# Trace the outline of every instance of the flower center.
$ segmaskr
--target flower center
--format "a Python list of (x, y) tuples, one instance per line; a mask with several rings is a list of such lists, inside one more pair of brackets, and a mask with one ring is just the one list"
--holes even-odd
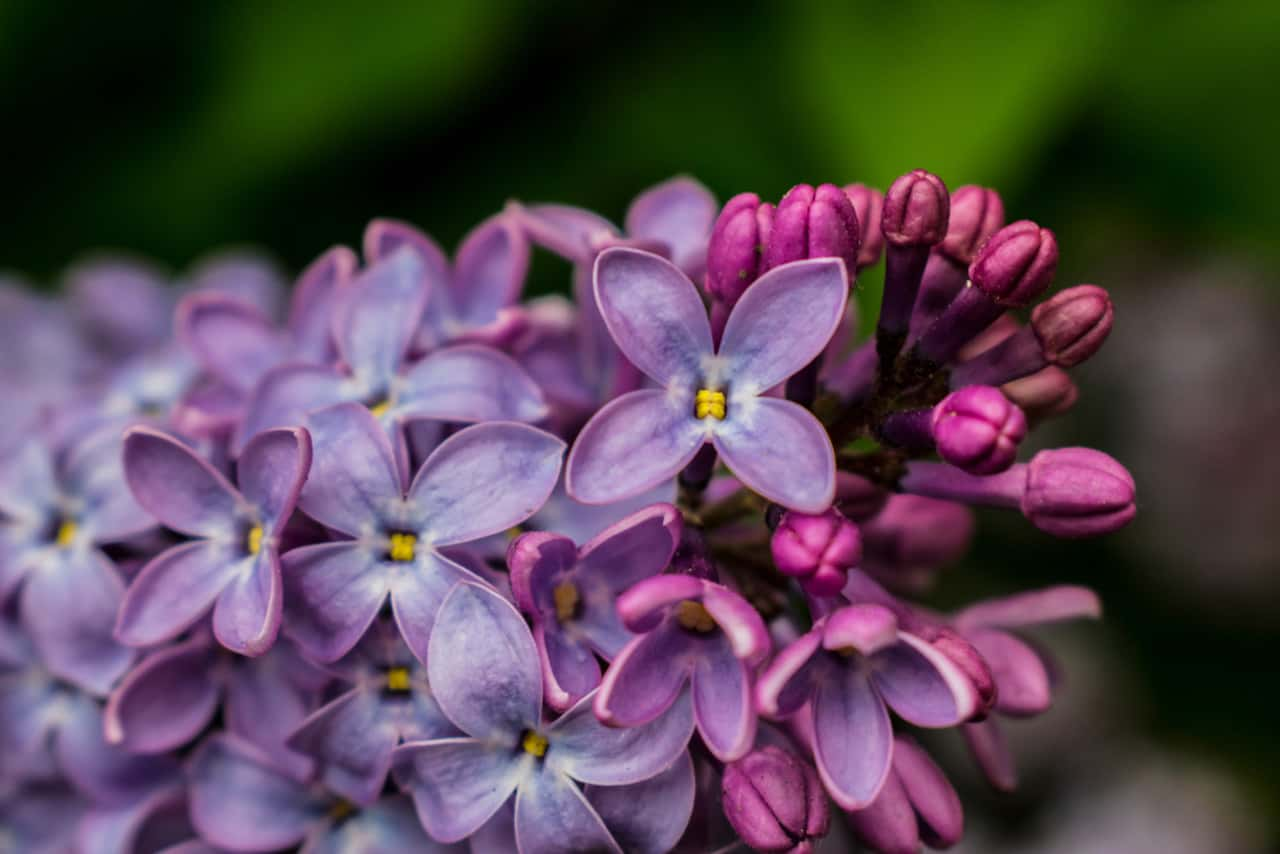
[(329, 817), (335, 821), (340, 821), (352, 815), (355, 811), (354, 805), (345, 799), (339, 799), (332, 804), (328, 811)]
[(397, 562), (412, 562), (415, 557), (416, 535), (398, 532), (390, 534), (390, 544), (388, 553), (391, 560)]
[(557, 619), (561, 622), (566, 622), (574, 617), (580, 602), (580, 595), (575, 585), (571, 582), (566, 581), (558, 584), (553, 588), (553, 598)]
[(60, 548), (67, 548), (74, 542), (78, 533), (78, 526), (73, 520), (63, 520), (60, 525), (55, 536), (55, 543)]
[(392, 667), (386, 673), (386, 686), (389, 691), (402, 693), (410, 691), (410, 674), (408, 668), (404, 667)]
[(695, 399), (695, 416), (700, 419), (711, 417), (722, 421), (726, 414), (726, 398), (724, 393), (704, 388), (697, 391)]
[(249, 554), (254, 555), (258, 554), (261, 549), (264, 534), (262, 526), (258, 525), (254, 525), (248, 532), (246, 540), (246, 547)]
[(376, 418), (382, 418), (390, 408), (390, 399), (383, 399), (381, 401), (371, 405), (368, 408), (371, 414)]
[(676, 617), (681, 626), (687, 630), (705, 634), (715, 629), (717, 624), (714, 619), (701, 603), (693, 600), (686, 600), (679, 603), (676, 609)]
[(522, 739), (522, 747), (527, 753), (540, 758), (544, 756), (548, 747), (548, 741), (546, 737), (532, 730), (526, 731)]

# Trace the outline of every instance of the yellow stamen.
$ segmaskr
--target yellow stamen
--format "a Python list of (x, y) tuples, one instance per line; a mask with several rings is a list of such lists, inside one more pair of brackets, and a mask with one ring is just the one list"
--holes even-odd
[(329, 808), (328, 815), (335, 821), (344, 819), (355, 812), (355, 807), (349, 802), (345, 800), (338, 800)]
[(543, 757), (547, 751), (548, 745), (548, 740), (543, 736), (534, 731), (530, 730), (525, 733), (522, 742), (523, 749), (528, 753), (538, 757)]
[(580, 599), (580, 595), (575, 585), (571, 582), (565, 581), (553, 587), (553, 598), (557, 618), (561, 623), (574, 618)]
[(56, 545), (61, 548), (67, 548), (75, 541), (78, 531), (78, 526), (74, 521), (68, 520), (64, 520), (60, 525), (56, 535)]
[(726, 398), (723, 392), (706, 389), (701, 389), (696, 393), (695, 402), (695, 416), (700, 419), (710, 417), (720, 420), (724, 420), (726, 413)]
[(401, 562), (412, 562), (415, 557), (416, 536), (408, 533), (391, 533), (390, 538), (389, 556), (392, 561)]
[(506, 539), (510, 541), (521, 535), (524, 532), (520, 526), (514, 526), (506, 530), (505, 535)]
[(254, 555), (258, 554), (261, 548), (264, 534), (262, 527), (259, 525), (255, 525), (249, 531), (247, 535), (247, 549), (250, 555)]
[(376, 418), (380, 418), (386, 414), (390, 406), (390, 400), (384, 400), (368, 407), (371, 414)]
[(386, 675), (387, 689), (394, 692), (407, 692), (410, 688), (410, 674), (408, 668), (402, 667), (395, 667), (388, 670)]
[(676, 611), (677, 620), (683, 628), (701, 633), (708, 633), (715, 629), (717, 624), (714, 619), (701, 603), (691, 600), (685, 600), (678, 605)]

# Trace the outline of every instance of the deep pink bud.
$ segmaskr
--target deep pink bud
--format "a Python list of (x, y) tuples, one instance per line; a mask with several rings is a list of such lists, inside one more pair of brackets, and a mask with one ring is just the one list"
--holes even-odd
[(770, 234), (774, 210), (772, 204), (762, 203), (755, 193), (742, 193), (729, 200), (720, 213), (713, 228), (707, 255), (706, 289), (711, 298), (732, 306), (763, 271), (761, 264), (764, 250)]
[(770, 745), (749, 753), (744, 759), (726, 764), (722, 782), (722, 803), (725, 816), (744, 842), (757, 851), (802, 854), (813, 850), (813, 841), (827, 835), (830, 818), (827, 798), (813, 767), (779, 746)]
[(841, 189), (831, 184), (824, 184), (815, 189), (805, 183), (792, 188), (780, 201), (774, 214), (773, 225), (765, 251), (762, 272), (792, 261), (823, 257), (838, 257), (843, 259), (850, 270), (855, 269), (860, 239), (858, 218), (852, 203)]
[(982, 244), (993, 234), (1004, 225), (1004, 208), (1000, 195), (993, 190), (975, 185), (967, 185), (959, 188), (951, 195), (949, 220), (946, 236), (936, 249), (959, 265), (967, 267), (971, 263)]
[(1021, 511), (1037, 528), (1059, 537), (1072, 538), (1094, 536), (1113, 532), (1128, 523), (1136, 513), (1134, 479), (1123, 466), (1107, 454), (1088, 448), (1073, 447), (1039, 452), (1028, 464), (1026, 488), (1021, 500)]
[(885, 241), (896, 246), (931, 246), (940, 242), (946, 236), (949, 218), (950, 198), (945, 184), (936, 176), (924, 170), (917, 169), (896, 179), (887, 192), (883, 205), (881, 226)]
[(783, 573), (800, 579), (805, 590), (814, 595), (833, 595), (843, 588), (848, 570), (858, 565), (862, 556), (861, 538), (857, 527), (836, 510), (831, 509), (821, 514), (806, 514), (789, 511), (783, 516), (772, 537), (771, 550), (777, 568)]
[(844, 186), (844, 191), (854, 208), (859, 226), (860, 244), (856, 265), (858, 270), (877, 263), (883, 250), (883, 234), (881, 228), (881, 217), (883, 202), (883, 195), (880, 191), (859, 183)]
[(978, 697), (978, 705), (971, 719), (975, 721), (984, 719), (994, 706), (998, 697), (996, 681), (990, 666), (974, 645), (953, 629), (943, 626), (930, 626), (917, 629), (914, 633), (926, 640), (933, 648), (945, 656), (963, 672), (972, 684)]
[(968, 551), (974, 531), (973, 513), (965, 504), (910, 494), (894, 494), (882, 511), (869, 521), (860, 526), (866, 555), (885, 568), (905, 571), (939, 567), (958, 560)]
[(1047, 288), (1052, 281), (1058, 262), (1058, 247), (1053, 232), (1024, 219), (999, 230), (983, 244), (969, 269), (970, 281), (998, 304), (1008, 307), (1021, 307), (1028, 304)]
[(1001, 388), (1005, 395), (1022, 409), (1029, 421), (1034, 422), (1066, 412), (1078, 401), (1079, 393), (1077, 385), (1064, 370), (1055, 366), (1048, 366), (1030, 375), (1004, 384)]
[(1113, 307), (1107, 291), (1099, 287), (1085, 284), (1062, 290), (1032, 310), (1031, 325), (1040, 344), (1045, 360), (1062, 368), (1070, 368), (1090, 358), (1104, 343), (1112, 327), (1114, 315)]
[(939, 455), (948, 462), (972, 474), (987, 475), (1004, 471), (1015, 461), (1019, 444), (1027, 435), (1027, 422), (1021, 410), (1007, 399), (999, 390), (990, 386), (975, 385), (962, 388), (950, 394), (933, 408), (931, 420), (931, 430)]

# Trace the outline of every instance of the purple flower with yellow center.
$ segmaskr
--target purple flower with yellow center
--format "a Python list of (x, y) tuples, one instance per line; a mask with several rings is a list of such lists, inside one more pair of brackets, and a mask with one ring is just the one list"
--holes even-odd
[(312, 471), (298, 503), (302, 510), (318, 522), (353, 539), (306, 546), (285, 554), (287, 631), (309, 655), (321, 662), (335, 662), (354, 647), (389, 597), (398, 628), (414, 654), (424, 661), (436, 610), (454, 583), (480, 578), (443, 552), (509, 529), (527, 520), (546, 500), (558, 480), (565, 444), (558, 438), (527, 425), (510, 422), (489, 422), (464, 428), (441, 443), (424, 462), (410, 484), (406, 466), (371, 413), (357, 404), (342, 404), (311, 415), (307, 422), (316, 450)]
[[(396, 778), (413, 797), (420, 820), (431, 836), (442, 841), (458, 841), (480, 830), (514, 795), (514, 836), (523, 854), (571, 850), (621, 852), (621, 847), (580, 786), (627, 786), (655, 778), (679, 760), (694, 729), (687, 701), (645, 725), (627, 729), (606, 728), (592, 715), (590, 694), (551, 723), (542, 714), (543, 691), (536, 647), (528, 628), (514, 607), (489, 589), (467, 582), (454, 588), (441, 608), (430, 641), (427, 670), (440, 709), (466, 736), (410, 743), (397, 748), (394, 760)], [(654, 833), (662, 832), (680, 810), (671, 808), (667, 816), (652, 815)]]
[(319, 761), (321, 779), (329, 790), (357, 804), (372, 804), (382, 790), (391, 764), (392, 750), (403, 741), (443, 738), (460, 734), (442, 713), (432, 696), (425, 669), (407, 648), (391, 620), (376, 620), (356, 648), (330, 668), (350, 688), (300, 722), (287, 740), (290, 747)]
[(877, 603), (845, 606), (815, 623), (813, 629), (782, 650), (760, 677), (757, 694), (760, 712), (776, 719), (794, 714), (808, 702), (811, 706), (814, 756), (819, 774), (833, 799), (845, 809), (864, 809), (879, 793), (890, 770), (893, 748), (893, 731), (888, 712), (889, 707), (910, 724), (925, 727), (951, 727), (971, 717), (979, 701), (971, 680), (948, 658), (917, 636), (900, 630), (894, 612)]
[(666, 568), (678, 544), (682, 525), (679, 511), (670, 504), (657, 504), (631, 515), (599, 534), (579, 549), (569, 537), (547, 532), (526, 532), (511, 543), (507, 558), (516, 605), (531, 617), (542, 670), (546, 702), (556, 710), (566, 710), (599, 685), (601, 676), (597, 655), (611, 661), (631, 638), (613, 606), (618, 595), (631, 585)]
[(309, 413), (343, 402), (359, 402), (369, 407), (388, 428), (417, 418), (467, 423), (486, 420), (539, 421), (547, 412), (539, 387), (511, 357), (491, 348), (472, 344), (441, 349), (416, 362), (410, 362), (410, 349), (427, 306), (438, 295), (427, 287), (427, 265), (419, 253), (405, 247), (372, 264), (344, 288), (333, 309), (333, 334), (340, 361), (336, 366), (295, 363), (281, 365), (263, 376), (252, 394), (233, 449), (239, 452), (255, 434), (270, 428), (301, 425)]
[(829, 258), (784, 264), (761, 277), (733, 307), (717, 352), (705, 310), (694, 285), (678, 268), (654, 254), (616, 247), (601, 254), (595, 268), (595, 296), (607, 326), (624, 355), (661, 387), (630, 392), (605, 405), (584, 427), (567, 461), (566, 484), (569, 495), (587, 503), (607, 503), (627, 498), (677, 474), (708, 441), (743, 484), (774, 502), (803, 512), (818, 513), (830, 506), (835, 490), (835, 457), (827, 432), (808, 409), (764, 394), (818, 357), (843, 318), (849, 280), (842, 260)]
[(753, 746), (757, 723), (753, 695), (753, 671), (767, 657), (772, 643), (759, 613), (739, 595), (721, 585), (687, 575), (664, 575), (642, 580), (617, 599), (617, 610), (624, 626), (638, 635), (623, 648), (607, 671), (593, 704), (597, 717), (609, 726), (632, 727), (646, 725), (691, 693), (697, 728), (708, 748), (724, 762), (740, 758)]
[(0, 601), (5, 601), (21, 585), (18, 613), (48, 671), (91, 692), (103, 696), (132, 662), (134, 652), (112, 640), (112, 626), (125, 589), (119, 573), (100, 546), (140, 534), (156, 526), (153, 518), (136, 502), (126, 486), (121, 467), (121, 441), (116, 429), (101, 430), (55, 457), (38, 441), (25, 441), (0, 463)]
[(238, 465), (239, 491), (208, 463), (176, 439), (149, 428), (134, 428), (127, 433), (124, 445), (124, 474), (136, 500), (167, 527), (196, 539), (165, 550), (146, 565), (128, 587), (116, 624), (116, 637), (130, 646), (147, 646), (172, 639), (191, 627), (212, 608), (214, 634), (224, 647), (245, 655), (259, 655), (271, 647), (279, 632), (282, 609), (279, 538), (293, 510), (311, 463), (311, 437), (302, 429), (274, 429), (259, 434), (247, 445)]

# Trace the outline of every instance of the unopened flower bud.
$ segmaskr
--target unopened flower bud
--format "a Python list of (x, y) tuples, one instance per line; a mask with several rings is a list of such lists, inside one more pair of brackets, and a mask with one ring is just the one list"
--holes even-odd
[(922, 842), (936, 849), (948, 848), (960, 841), (964, 826), (963, 811), (959, 797), (945, 776), (924, 750), (908, 737), (897, 736), (894, 743), (892, 769), (880, 793), (868, 808), (848, 814), (850, 828), (859, 839), (872, 850), (886, 854), (915, 854), (920, 851)]
[(1030, 424), (1034, 424), (1045, 419), (1063, 414), (1077, 402), (1079, 395), (1078, 386), (1064, 370), (1055, 366), (1048, 366), (1032, 374), (1004, 384), (1001, 388), (1005, 395), (1022, 409)]
[(1079, 285), (1059, 292), (1034, 308), (1031, 315), (1031, 327), (1039, 342), (1046, 362), (1062, 368), (1072, 367), (1091, 357), (1105, 341), (1112, 327), (1114, 315), (1112, 303), (1106, 290), (1093, 285)]
[(793, 261), (824, 257), (840, 257), (851, 271), (856, 268), (860, 237), (858, 219), (852, 203), (841, 189), (831, 184), (823, 184), (815, 188), (805, 183), (792, 188), (780, 201), (774, 214), (773, 225), (765, 251), (762, 272)]
[(936, 568), (956, 561), (968, 551), (974, 531), (973, 512), (963, 504), (916, 495), (894, 494), (878, 514), (860, 526), (866, 559), (884, 574)]
[(1058, 247), (1053, 232), (1027, 220), (1022, 220), (1004, 227), (991, 236), (982, 246), (970, 267), (969, 275), (971, 283), (994, 301), (1006, 307), (1022, 307), (1029, 303), (1047, 288), (1052, 281), (1058, 262)]
[(988, 238), (1004, 225), (1004, 209), (1002, 200), (996, 191), (976, 185), (966, 185), (957, 189), (950, 197), (950, 213), (946, 235), (936, 249), (957, 264), (967, 267), (973, 260), (979, 249)]
[(762, 263), (764, 248), (769, 239), (774, 213), (773, 205), (761, 202), (756, 193), (742, 193), (729, 200), (721, 211), (713, 228), (707, 254), (706, 291), (715, 300), (731, 307), (763, 271)]
[(1056, 536), (1067, 538), (1089, 537), (1113, 532), (1128, 523), (1136, 513), (1134, 480), (1128, 471), (1109, 455), (1093, 449), (1074, 447), (1039, 452), (1028, 464), (1026, 487), (1021, 500), (1021, 511), (1038, 528)]
[(801, 854), (813, 851), (813, 841), (827, 835), (830, 819), (828, 802), (815, 770), (807, 763), (780, 747), (769, 745), (751, 753), (742, 759), (726, 765), (722, 783), (722, 802), (725, 815), (744, 842), (756, 851)]
[(1021, 410), (1007, 399), (997, 388), (975, 384), (953, 392), (932, 409), (931, 430), (938, 453), (946, 461), (972, 474), (987, 475), (1005, 470), (1015, 461), (1019, 444), (1027, 435), (1027, 422)]
[(994, 706), (998, 695), (995, 677), (990, 666), (975, 646), (956, 631), (944, 626), (933, 626), (926, 629), (917, 629), (915, 633), (919, 635), (936, 650), (945, 656), (962, 671), (972, 684), (978, 697), (978, 703), (974, 714), (970, 720), (977, 721), (984, 719)]
[(856, 522), (876, 516), (892, 498), (888, 491), (862, 476), (848, 472), (838, 471), (836, 475), (836, 492), (834, 505), (846, 518)]
[(777, 568), (784, 574), (798, 578), (807, 592), (819, 596), (836, 594), (844, 587), (848, 570), (858, 565), (862, 555), (861, 537), (857, 527), (837, 511), (832, 509), (820, 514), (806, 514), (789, 511), (784, 515), (772, 537), (771, 550)]
[(856, 265), (857, 270), (873, 265), (879, 261), (884, 243), (881, 221), (883, 194), (879, 191), (860, 183), (844, 186), (844, 191), (854, 208), (859, 226), (860, 242)]
[(882, 211), (882, 230), (886, 241), (893, 246), (931, 246), (940, 242), (946, 236), (949, 218), (950, 198), (945, 185), (940, 178), (924, 170), (917, 169), (896, 179), (886, 194)]

